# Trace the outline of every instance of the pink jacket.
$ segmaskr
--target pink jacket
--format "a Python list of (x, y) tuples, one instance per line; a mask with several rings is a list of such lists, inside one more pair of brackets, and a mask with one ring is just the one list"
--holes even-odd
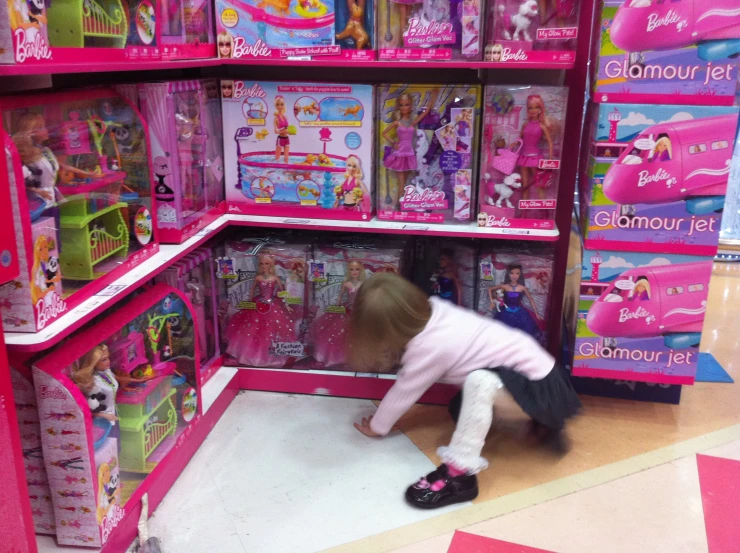
[(549, 374), (555, 363), (555, 359), (527, 334), (433, 296), (430, 300), (432, 311), (431, 317), (425, 328), (409, 342), (401, 361), (402, 367), (398, 374), (396, 382), (383, 399), (371, 423), (372, 431), (385, 436), (401, 416), (437, 381), (462, 386), (467, 376), (477, 369), (503, 367), (519, 372), (531, 380), (540, 380)]

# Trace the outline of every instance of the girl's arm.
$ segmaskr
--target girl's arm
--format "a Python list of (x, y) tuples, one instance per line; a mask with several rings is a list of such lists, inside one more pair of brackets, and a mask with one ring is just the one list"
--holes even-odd
[(549, 155), (548, 159), (553, 159), (553, 144), (550, 132), (547, 126), (542, 122), (541, 126), (545, 140), (547, 141), (549, 150)]
[(415, 126), (422, 120), (427, 116), (432, 109), (440, 93), (440, 88), (434, 89), (426, 106), (425, 107), (424, 111), (413, 120), (413, 126)]
[(397, 140), (395, 141), (391, 139), (390, 134), (391, 131), (395, 130), (398, 125), (398, 121), (395, 121), (390, 125), (381, 133), (383, 138), (392, 145), (395, 146), (398, 142)]

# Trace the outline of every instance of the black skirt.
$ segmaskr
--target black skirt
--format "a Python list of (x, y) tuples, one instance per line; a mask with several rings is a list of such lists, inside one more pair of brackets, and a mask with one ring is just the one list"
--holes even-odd
[[(570, 376), (563, 366), (557, 362), (551, 372), (544, 378), (540, 380), (530, 380), (518, 372), (502, 368), (489, 368), (485, 369), (496, 373), (500, 378), (504, 386), (524, 412), (535, 421), (553, 430), (560, 430), (564, 427), (566, 420), (578, 413), (582, 405), (570, 381)], [(450, 400), (448, 409), (453, 419), (457, 422), (462, 402), (462, 391)]]

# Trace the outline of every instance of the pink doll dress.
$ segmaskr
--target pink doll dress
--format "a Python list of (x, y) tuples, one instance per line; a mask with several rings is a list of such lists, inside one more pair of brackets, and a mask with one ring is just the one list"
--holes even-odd
[(522, 145), (517, 163), (521, 167), (537, 168), (539, 164), (539, 160), (542, 159), (542, 153), (538, 146), (540, 140), (542, 139), (543, 133), (540, 123), (537, 121), (529, 121), (524, 127), (522, 134)]
[(416, 130), (414, 126), (407, 127), (399, 123), (396, 129), (399, 142), (396, 149), (384, 159), (384, 164), (386, 168), (400, 172), (413, 171), (417, 170), (417, 164), (413, 141), (416, 133)]
[(295, 314), (290, 311), (282, 299), (277, 297), (277, 280), (264, 280), (257, 283), (260, 295), (256, 298), (256, 309), (241, 310), (232, 316), (227, 328), (226, 336), (228, 344), (226, 352), (242, 365), (260, 367), (283, 367), (287, 359), (283, 356), (277, 356), (270, 352), (272, 342), (293, 342), (297, 340)]
[(311, 327), (309, 338), (313, 345), (313, 357), (325, 367), (331, 367), (344, 364), (346, 357), (346, 333), (349, 323), (349, 318), (356, 293), (360, 286), (356, 288), (350, 288), (347, 299), (342, 304), (345, 308), (345, 314), (337, 313), (322, 313)]

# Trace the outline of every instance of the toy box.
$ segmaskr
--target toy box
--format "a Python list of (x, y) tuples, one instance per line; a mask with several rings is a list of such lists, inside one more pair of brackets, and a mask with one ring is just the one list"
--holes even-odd
[(148, 123), (151, 153), (153, 164), (154, 191), (157, 202), (157, 220), (160, 241), (168, 243), (180, 243), (211, 222), (221, 214), (220, 204), (223, 199), (222, 119), (217, 80), (189, 80), (139, 84), (139, 99), (142, 113)]
[(735, 0), (606, 0), (603, 5), (600, 30), (602, 36), (596, 42), (594, 90), (593, 99), (597, 102), (631, 102), (715, 105), (733, 105), (737, 79), (737, 61), (730, 58), (740, 53), (740, 13)]
[(379, 60), (462, 60), (477, 61), (482, 58), (481, 38), (484, 7), (482, 0), (379, 0), (378, 25)]
[(491, 317), (503, 323), (528, 333), (545, 346), (548, 340), (547, 327), (554, 256), (552, 248), (527, 243), (519, 245), (511, 244), (504, 247), (500, 246), (482, 245), (478, 267), (478, 279), (477, 310), (479, 314)]
[(290, 367), (307, 358), (305, 313), (307, 292), (306, 272), (311, 246), (305, 242), (266, 235), (262, 237), (228, 240), (225, 245), (224, 257), (216, 260), (216, 277), (226, 281), (226, 297), (220, 300), (219, 315), (227, 320), (222, 338), (225, 343), (225, 364), (252, 367)]
[(377, 185), (378, 219), (440, 223), (467, 223), (471, 220), (473, 187), (477, 177), (481, 88), (473, 85), (442, 85), (387, 84), (378, 86), (378, 140)]
[(370, 220), (373, 208), (373, 87), (368, 85), (273, 83), (238, 81), (222, 81), (223, 121), (225, 148), (226, 201), (229, 212), (269, 215), (358, 220)]
[(740, 240), (740, 135), (735, 143), (734, 151), (730, 167), (725, 205), (726, 209), (723, 212), (721, 223), (720, 238), (728, 240)]
[(475, 299), (478, 269), (478, 243), (472, 240), (445, 240), (420, 237), (415, 240), (414, 248), (413, 265), (411, 273), (412, 281), (420, 287), (430, 296), (434, 295), (448, 300), (457, 305), (471, 309), (476, 309)]
[(376, 58), (375, 45), (375, 4), (373, 0), (215, 0), (216, 11), (218, 50), (219, 58), (278, 58), (309, 59), (313, 58), (330, 59), (372, 60)]
[(694, 383), (702, 330), (707, 303), (709, 282), (714, 258), (672, 254), (661, 254), (586, 250), (584, 254), (573, 372), (574, 376), (580, 376), (685, 385)]
[(672, 105), (593, 104), (591, 110), (591, 132), (588, 171), (581, 178), (582, 195), (580, 202), (586, 246), (590, 249), (626, 249), (633, 251), (715, 255), (738, 120), (738, 108)]
[(163, 0), (161, 4), (161, 49), (163, 59), (204, 58), (216, 57), (216, 44), (214, 28), (212, 3), (208, 0), (193, 0), (186, 2), (179, 0)]
[(89, 89), (77, 91), (12, 97), (3, 100), (2, 122), (6, 132), (5, 146), (12, 156), (15, 187), (11, 193), (21, 273), (18, 279), (0, 287), (0, 305), (4, 331), (29, 332), (38, 331), (158, 251), (151, 215), (152, 205), (150, 172), (146, 127), (137, 110), (122, 97), (108, 89)]
[[(158, 478), (151, 474), (155, 469), (160, 477), (179, 452), (175, 452), (200, 418), (196, 385), (198, 369), (198, 347), (195, 327), (179, 328), (180, 322), (193, 316), (189, 302), (173, 288), (160, 284), (141, 294), (112, 316), (70, 340), (54, 352), (34, 363), (33, 374), (42, 432), (42, 445), (57, 525), (57, 542), (61, 545), (101, 547), (131, 511), (136, 511), (142, 495), (157, 484)], [(179, 347), (175, 342), (179, 332), (180, 341), (189, 334), (189, 347)]]
[(313, 256), (309, 264), (308, 277), (311, 294), (310, 298), (308, 335), (313, 359), (311, 369), (349, 369), (345, 364), (346, 342), (351, 310), (354, 298), (361, 285), (375, 274), (381, 272), (403, 273), (406, 269), (408, 249), (405, 240), (386, 240), (373, 241), (363, 240), (321, 244), (313, 247)]
[(488, 5), (485, 51), (485, 61), (497, 62), (570, 63), (575, 61), (580, 5), (580, 0), (489, 0)]
[(61, 0), (54, 2), (43, 0), (11, 0), (0, 4), (0, 52), (0, 62), (31, 65), (71, 63), (102, 64), (118, 61), (151, 61), (162, 58), (159, 22), (161, 6), (159, 0), (138, 0), (131, 2), (119, 0)]
[(483, 219), (480, 214), (486, 214), (485, 226), (534, 229), (554, 229), (561, 161), (568, 90), (563, 87), (518, 86), (510, 87), (487, 86), (485, 92), (483, 153), (478, 207), (479, 221)]

